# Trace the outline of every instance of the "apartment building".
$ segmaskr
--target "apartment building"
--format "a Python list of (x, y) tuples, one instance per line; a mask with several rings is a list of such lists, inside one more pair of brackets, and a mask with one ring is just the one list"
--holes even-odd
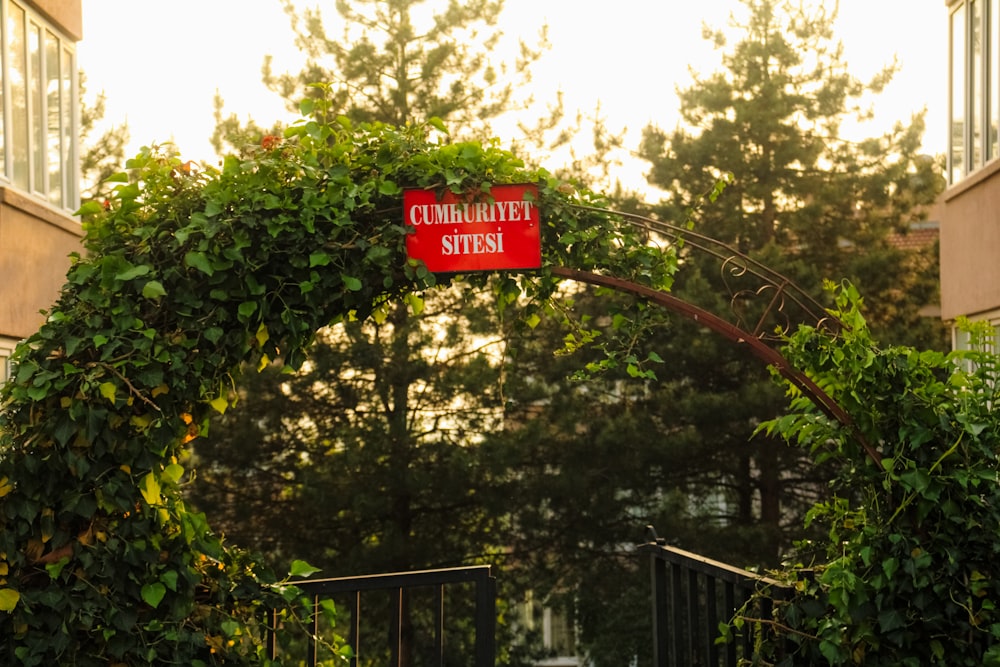
[[(949, 322), (960, 316), (992, 322), (1000, 336), (1000, 0), (946, 0), (949, 22), (949, 140), (947, 156), (948, 187), (943, 196), (940, 233), (942, 317)], [(968, 345), (967, 337), (956, 331), (953, 335), (954, 346), (962, 348)]]
[(79, 206), (79, 116), (76, 45), (82, 36), (81, 0), (0, 0), (0, 110), (0, 304), (0, 382), (6, 377), (10, 352), (18, 341), (34, 332), (44, 320), (41, 311), (52, 305), (64, 281), (69, 262), (68, 255), (80, 247), (81, 225), (72, 214)]

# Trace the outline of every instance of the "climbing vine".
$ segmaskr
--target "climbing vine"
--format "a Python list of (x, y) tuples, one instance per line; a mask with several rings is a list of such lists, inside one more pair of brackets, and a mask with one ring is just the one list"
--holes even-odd
[(1000, 389), (1000, 360), (992, 351), (996, 336), (990, 327), (970, 327), (978, 350), (945, 354), (876, 345), (859, 313), (857, 292), (849, 286), (837, 289), (838, 317), (848, 325), (836, 336), (805, 327), (789, 340), (786, 357), (807, 372), (850, 414), (861, 433), (878, 448), (874, 459), (847, 430), (831, 422), (802, 397), (793, 393), (790, 413), (764, 427), (809, 450), (817, 460), (836, 459), (842, 464), (833, 499), (816, 507), (809, 519), (829, 529), (825, 544), (801, 546), (812, 558), (784, 572), (797, 592), (790, 600), (777, 603), (777, 625), (768, 628), (775, 640), (759, 657), (784, 665), (812, 664), (919, 667), (1000, 665), (1000, 465), (1000, 424), (995, 409)]
[(364, 318), (390, 301), (453, 279), (430, 274), (421, 263), (406, 260), (401, 191), (411, 186), (488, 194), (493, 183), (538, 182), (543, 229), (544, 267), (535, 273), (497, 277), (493, 283), (500, 305), (524, 295), (530, 319), (557, 287), (552, 265), (607, 272), (660, 289), (668, 288), (677, 263), (671, 249), (659, 249), (607, 214), (576, 207), (599, 205), (600, 197), (535, 170), (495, 144), (450, 143), (439, 121), (420, 126), (351, 125), (345, 118), (332, 118), (321, 100), (303, 106), (305, 116), (282, 137), (269, 137), (245, 155), (227, 157), (218, 168), (198, 167), (157, 149), (143, 149), (114, 180), (114, 193), (105, 206), (87, 205), (85, 251), (75, 258), (61, 294), (40, 330), (17, 348), (12, 381), (3, 388), (0, 439), (0, 663), (28, 665), (262, 664), (267, 611), (294, 617), (296, 590), (212, 532), (207, 518), (186, 508), (179, 493), (187, 478), (187, 444), (205, 431), (210, 411), (224, 411), (240, 370), (279, 360), (294, 368), (302, 364), (316, 329), (342, 318)]

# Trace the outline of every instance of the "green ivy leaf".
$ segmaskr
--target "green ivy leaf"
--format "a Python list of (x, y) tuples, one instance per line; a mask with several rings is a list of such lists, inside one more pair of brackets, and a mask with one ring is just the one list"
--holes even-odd
[(166, 295), (166, 291), (161, 282), (152, 279), (145, 284), (142, 290), (142, 297), (149, 299), (158, 299)]
[(92, 200), (84, 203), (75, 211), (73, 215), (82, 217), (101, 213), (104, 209), (103, 205), (99, 202)]
[(222, 207), (218, 202), (209, 200), (206, 204), (204, 211), (204, 215), (207, 217), (214, 217), (222, 212)]
[(163, 572), (160, 576), (160, 581), (170, 590), (176, 592), (177, 590), (178, 572), (171, 570)]
[(147, 274), (151, 271), (151, 267), (147, 265), (136, 265), (134, 266), (130, 265), (130, 268), (121, 271), (114, 276), (117, 280), (128, 281)]
[(420, 316), (425, 307), (425, 300), (415, 293), (409, 293), (404, 298), (405, 303), (409, 306), (414, 316)]
[(434, 128), (446, 135), (449, 134), (447, 129), (443, 121), (440, 117), (435, 116), (428, 119), (427, 123)]
[(257, 309), (259, 305), (254, 301), (247, 301), (240, 304), (238, 308), (238, 312), (241, 320), (245, 321), (251, 317)]
[(19, 591), (8, 588), (4, 589), (0, 589), (0, 611), (11, 612), (16, 606), (20, 598)]
[(220, 396), (208, 402), (209, 404), (214, 410), (220, 414), (225, 414), (225, 413), (229, 406), (228, 400), (224, 396)]
[(384, 180), (379, 183), (378, 190), (380, 194), (388, 196), (393, 196), (402, 192), (402, 189), (393, 181)]
[(309, 264), (310, 268), (329, 265), (331, 261), (330, 255), (325, 252), (316, 252), (309, 255)]
[(183, 467), (175, 463), (171, 463), (164, 468), (163, 477), (171, 483), (177, 483), (183, 475), (184, 471)]
[(294, 560), (291, 565), (290, 571), (289, 572), (290, 576), (302, 578), (308, 577), (313, 574), (320, 571), (320, 569), (312, 566), (304, 560)]
[(360, 291), (363, 285), (361, 281), (357, 278), (350, 276), (342, 275), (342, 280), (346, 288), (351, 291)]
[(69, 557), (64, 557), (54, 563), (50, 563), (46, 564), (45, 568), (51, 579), (57, 579), (65, 566), (69, 563)]
[(117, 387), (115, 383), (109, 381), (101, 384), (98, 389), (101, 395), (113, 404), (115, 403)]
[(191, 251), (191, 252), (186, 253), (184, 260), (186, 265), (196, 269), (209, 276), (214, 275), (214, 269), (208, 257), (202, 252)]
[(141, 493), (143, 497), (150, 506), (155, 506), (161, 503), (161, 488), (159, 483), (154, 474), (150, 471), (143, 479), (139, 487)]
[(157, 608), (164, 597), (166, 592), (166, 587), (161, 582), (154, 582), (143, 586), (141, 590), (142, 598), (150, 607)]

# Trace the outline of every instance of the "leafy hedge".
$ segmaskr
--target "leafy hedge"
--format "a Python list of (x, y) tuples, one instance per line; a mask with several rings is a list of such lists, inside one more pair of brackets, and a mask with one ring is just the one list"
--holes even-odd
[[(493, 145), (444, 143), (441, 123), (400, 128), (377, 125), (353, 126), (343, 118), (328, 120), (322, 101), (281, 138), (270, 137), (243, 157), (227, 157), (219, 169), (198, 168), (170, 154), (147, 149), (128, 163), (107, 206), (88, 204), (84, 256), (76, 257), (61, 295), (40, 330), (16, 350), (13, 379), (3, 388), (0, 442), (0, 663), (29, 665), (192, 665), (261, 664), (265, 610), (295, 615), (294, 592), (247, 554), (223, 544), (202, 515), (188, 511), (181, 499), (187, 443), (204, 431), (210, 410), (224, 411), (239, 369), (280, 358), (292, 368), (301, 364), (316, 329), (342, 317), (364, 318), (393, 298), (434, 286), (436, 277), (405, 257), (400, 195), (404, 187), (488, 191), (492, 183), (539, 182), (545, 264), (606, 271), (659, 288), (668, 288), (677, 262), (671, 251), (651, 248), (626, 225), (573, 204), (600, 204), (600, 198), (562, 183)], [(494, 283), (501, 305), (525, 291), (539, 308), (557, 283), (544, 269), (532, 275), (499, 277)]]
[(829, 527), (829, 541), (822, 545), (802, 545), (819, 550), (816, 563), (806, 562), (788, 572), (798, 591), (793, 600), (778, 605), (775, 641), (761, 656), (783, 665), (812, 664), (919, 667), (1000, 665), (1000, 421), (995, 410), (1000, 394), (1000, 358), (988, 351), (996, 344), (991, 327), (971, 327), (980, 351), (943, 354), (897, 347), (879, 348), (858, 312), (858, 294), (849, 286), (838, 291), (839, 317), (849, 325), (839, 337), (804, 328), (791, 338), (785, 354), (793, 364), (806, 371), (852, 416), (860, 435), (876, 448), (872, 456), (854, 435), (823, 417), (807, 400), (794, 394), (790, 413), (765, 427), (810, 450), (816, 459), (837, 458), (844, 466), (834, 499), (815, 508), (810, 518)]

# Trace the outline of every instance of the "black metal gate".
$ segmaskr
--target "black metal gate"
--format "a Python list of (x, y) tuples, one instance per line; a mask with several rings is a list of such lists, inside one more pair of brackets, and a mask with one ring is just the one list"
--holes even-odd
[[(422, 664), (445, 667), (447, 614), (445, 597), (446, 587), (472, 586), (475, 634), (474, 667), (495, 667), (496, 588), (490, 565), (476, 566), (294, 582), (296, 586), (312, 599), (314, 610), (312, 627), (306, 638), (304, 665), (311, 667), (320, 664), (321, 629), (319, 624), (321, 599), (347, 599), (346, 605), (338, 602), (338, 613), (349, 615), (347, 642), (351, 649), (350, 667), (356, 667), (366, 651), (384, 650), (385, 640), (361, 638), (363, 593), (383, 592), (394, 602), (388, 606), (389, 618), (381, 619), (389, 630), (389, 667), (404, 665), (403, 636), (405, 598), (419, 590), (428, 595), (433, 618), (429, 641), (433, 655), (425, 659)], [(272, 617), (267, 653), (274, 660), (278, 652), (276, 637), (277, 619)]]
[[(639, 552), (650, 556), (654, 642), (654, 667), (737, 667), (742, 660), (750, 660), (760, 633), (767, 630), (761, 627), (772, 618), (773, 600), (785, 598), (792, 591), (780, 582), (667, 545), (652, 532), (652, 541), (638, 547)], [(725, 626), (731, 630), (729, 641), (722, 642), (720, 628)], [(733, 621), (738, 617), (753, 619), (736, 626)], [(766, 594), (754, 598), (759, 591)]]

